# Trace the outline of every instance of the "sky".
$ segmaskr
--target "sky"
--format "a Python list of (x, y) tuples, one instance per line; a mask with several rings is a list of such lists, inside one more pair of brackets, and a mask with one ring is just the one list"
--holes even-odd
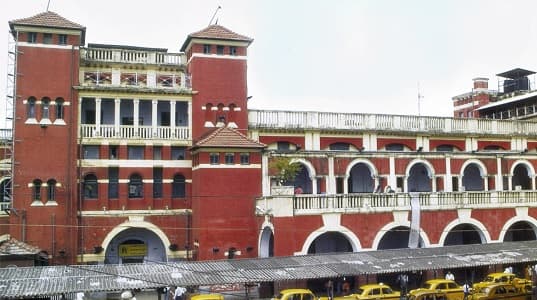
[[(518, 67), (537, 72), (537, 1), (531, 0), (502, 1), (492, 0), (323, 0), (155, 0), (151, 1), (131, 0), (50, 0), (49, 9), (72, 21), (86, 26), (86, 43), (98, 43), (167, 48), (169, 52), (178, 52), (188, 34), (205, 28), (220, 5), (216, 18), (219, 25), (254, 39), (248, 50), (248, 79), (249, 109), (264, 109), (444, 116), (452, 116), (452, 97), (472, 90), (472, 78), (488, 77), (490, 89), (498, 89), (497, 74)], [(4, 97), (6, 84), (9, 20), (29, 17), (45, 11), (49, 0), (19, 0), (15, 1), (0, 1), (0, 23), (5, 33), (0, 40), (0, 84)], [(535, 81), (535, 74), (529, 79)]]

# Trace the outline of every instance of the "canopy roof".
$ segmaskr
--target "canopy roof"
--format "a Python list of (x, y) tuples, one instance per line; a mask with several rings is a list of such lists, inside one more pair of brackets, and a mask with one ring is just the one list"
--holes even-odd
[(371, 251), (253, 259), (241, 259), (195, 262), (130, 264), (120, 265), (84, 265), (8, 268), (0, 269), (0, 298), (34, 297), (55, 295), (78, 292), (120, 291), (137, 288), (146, 289), (177, 285), (182, 286), (251, 283), (363, 275), (367, 274), (398, 273), (422, 270), (462, 268), (504, 264), (529, 263), (537, 262), (537, 241), (527, 241), (429, 248)]

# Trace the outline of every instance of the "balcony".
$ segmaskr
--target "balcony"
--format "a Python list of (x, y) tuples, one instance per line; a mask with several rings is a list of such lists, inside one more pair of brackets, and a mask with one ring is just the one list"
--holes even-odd
[(171, 90), (186, 90), (191, 89), (191, 78), (189, 74), (179, 73), (158, 73), (143, 71), (145, 72), (122, 72), (118, 73), (107, 71), (81, 71), (81, 86), (86, 87), (124, 88), (137, 88)]
[(492, 135), (509, 136), (514, 135), (535, 137), (537, 133), (537, 123), (533, 122), (483, 119), (462, 119), (443, 117), (436, 117), (393, 115), (346, 113), (283, 111), (261, 110), (249, 110), (249, 129), (286, 129), (290, 128), (308, 130), (342, 130), (388, 132), (421, 133), (433, 134), (464, 135), (470, 134), (491, 136)]
[[(406, 193), (376, 193), (372, 194), (301, 195), (279, 195), (262, 197), (256, 200), (256, 205), (264, 212), (277, 216), (315, 215), (329, 213), (361, 214), (410, 210), (410, 195)], [(420, 210), (425, 211), (453, 210), (462, 208), (471, 209), (510, 208), (523, 207), (537, 207), (537, 191), (484, 191), (480, 192), (419, 193)]]
[(94, 124), (80, 124), (80, 137), (83, 138), (131, 139), (145, 139), (143, 140), (160, 139), (189, 140), (191, 136), (190, 129), (186, 126), (178, 126), (174, 127), (168, 126), (155, 126), (157, 127), (147, 126), (119, 125), (116, 129), (116, 125), (104, 125), (102, 124), (98, 126)]
[(161, 51), (157, 51), (152, 49), (143, 50), (127, 49), (103, 48), (81, 48), (80, 53), (81, 59), (86, 61), (99, 62), (121, 63), (136, 64), (149, 64), (162, 65), (183, 66), (184, 54), (180, 53), (169, 53)]

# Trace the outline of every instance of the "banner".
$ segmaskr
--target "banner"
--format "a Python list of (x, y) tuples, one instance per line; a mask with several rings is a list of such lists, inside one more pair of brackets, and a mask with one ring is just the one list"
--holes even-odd
[(409, 235), (408, 248), (418, 248), (419, 246), (420, 234), (419, 236), (420, 230), (420, 210), (419, 193), (410, 193), (411, 217), (410, 231)]

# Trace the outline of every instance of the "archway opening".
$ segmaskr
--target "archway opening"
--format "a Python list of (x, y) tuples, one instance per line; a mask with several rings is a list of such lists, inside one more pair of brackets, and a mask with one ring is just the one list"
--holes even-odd
[(132, 263), (147, 262), (166, 262), (167, 259), (165, 246), (158, 236), (153, 232), (144, 228), (130, 228), (120, 232), (111, 240), (106, 249), (105, 256), (105, 263), (108, 264)]
[(269, 227), (265, 227), (262, 232), (261, 235), (260, 241), (259, 256), (262, 257), (273, 257), (274, 255), (274, 236), (272, 231)]
[(372, 176), (371, 171), (368, 166), (364, 163), (359, 163), (354, 165), (350, 171), (350, 175), (348, 185), (349, 183), (349, 193), (372, 193), (374, 190), (374, 180)]
[(446, 246), (457, 245), (478, 244), (482, 244), (483, 242), (481, 235), (477, 228), (473, 225), (469, 224), (459, 224), (450, 230), (445, 240), (444, 245)]
[(432, 184), (431, 179), (429, 175), (430, 173), (428, 168), (425, 164), (421, 163), (417, 163), (411, 167), (409, 172), (408, 183), (408, 191), (413, 192), (432, 192)]
[(299, 172), (295, 178), (293, 182), (285, 183), (285, 185), (291, 185), (295, 187), (296, 188), (300, 187), (301, 188), (303, 193), (307, 194), (311, 194), (313, 193), (312, 184), (312, 180), (310, 179), (310, 175), (307, 167), (303, 164), (301, 164), (302, 166)]
[(483, 179), (481, 175), (481, 171), (478, 165), (473, 162), (465, 167), (463, 174), (462, 181), (463, 186), (465, 191), (484, 191), (484, 183)]
[(504, 238), (504, 242), (515, 241), (525, 241), (536, 240), (537, 238), (534, 227), (529, 223), (525, 221), (518, 221), (510, 226), (507, 230)]
[(515, 189), (530, 190), (532, 185), (531, 184), (530, 172), (528, 169), (528, 167), (522, 164), (518, 164), (514, 169), (513, 171), (512, 184), (513, 189)]

